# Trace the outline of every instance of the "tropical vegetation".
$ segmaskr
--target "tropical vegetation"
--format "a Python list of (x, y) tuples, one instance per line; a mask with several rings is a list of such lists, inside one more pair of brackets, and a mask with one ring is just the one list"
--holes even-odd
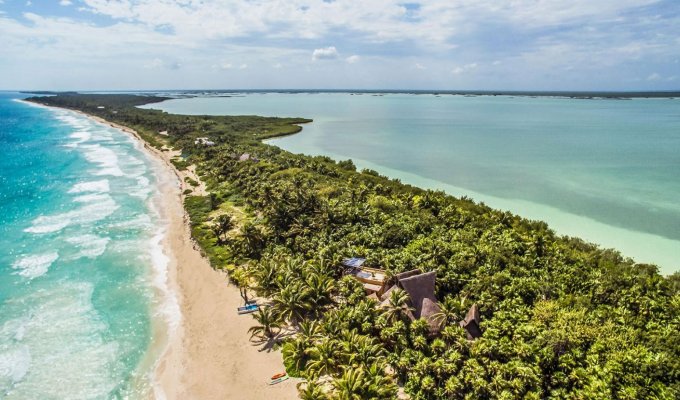
[[(202, 180), (206, 182), (211, 195), (185, 197), (194, 236), (215, 267), (228, 270), (234, 283), (269, 300), (271, 305), (256, 313), (252, 336), (279, 342), (288, 374), (306, 378), (299, 391), (302, 399), (396, 399), (399, 384), (412, 399), (678, 399), (680, 390), (680, 274), (663, 277), (656, 266), (636, 263), (614, 250), (600, 248), (576, 238), (558, 236), (543, 222), (530, 220), (462, 198), (409, 186), (369, 170), (357, 171), (352, 161), (337, 162), (327, 157), (295, 155), (261, 142), (265, 138), (297, 132), (307, 120), (238, 116), (183, 116), (134, 107), (164, 98), (126, 95), (64, 95), (31, 99), (41, 103), (80, 110), (137, 129), (151, 145), (182, 149), (181, 163), (196, 165)], [(367, 264), (393, 274), (416, 268), (437, 272), (436, 294), (442, 309), (436, 317), (442, 328), (440, 335), (430, 336), (426, 321), (406, 319), (404, 311), (409, 307), (406, 292), (392, 291), (384, 307), (367, 297), (362, 286), (354, 278), (342, 275), (338, 267), (343, 257), (364, 256)], [(473, 302), (480, 306), (482, 337), (471, 342), (458, 323)], [(196, 137), (209, 137), (216, 146), (195, 145)], [(244, 152), (256, 156), (257, 160), (238, 161)], [(169, 137), (156, 134), (167, 130)]]

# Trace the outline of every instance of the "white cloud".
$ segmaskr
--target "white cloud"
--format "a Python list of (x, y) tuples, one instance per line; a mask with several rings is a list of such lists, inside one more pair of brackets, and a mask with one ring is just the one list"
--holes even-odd
[(144, 63), (144, 68), (149, 69), (162, 69), (177, 70), (181, 68), (181, 64), (175, 61), (173, 62), (167, 62), (159, 58), (155, 58)]
[(158, 58), (156, 58), (154, 59), (149, 61), (144, 64), (144, 67), (148, 69), (156, 69), (161, 68), (164, 64), (162, 60)]
[(328, 47), (315, 49), (312, 54), (312, 60), (316, 61), (317, 60), (324, 60), (337, 59), (339, 55), (337, 50), (333, 45)]
[(477, 68), (479, 64), (475, 63), (470, 63), (462, 66), (458, 66), (453, 68), (451, 71), (454, 75), (459, 75), (468, 72)]
[(356, 63), (360, 61), (361, 57), (357, 55), (353, 55), (348, 57), (347, 56), (346, 61), (347, 63), (352, 64)]
[(62, 6), (69, 6), (73, 4), (71, 0), (60, 0), (59, 4)]
[[(23, 86), (76, 83), (92, 78), (92, 87), (117, 86), (136, 79), (154, 87), (174, 87), (211, 78), (217, 69), (249, 69), (247, 74), (221, 74), (215, 85), (224, 86), (232, 76), (241, 78), (237, 85), (252, 77), (255, 86), (280, 84), (290, 88), (295, 81), (306, 88), (328, 85), (320, 68), (305, 69), (311, 53), (312, 60), (338, 59), (324, 66), (324, 75), (332, 70), (341, 74), (348, 63), (360, 61), (361, 68), (342, 77), (349, 87), (446, 86), (453, 75), (465, 76), (466, 85), (502, 86), (529, 83), (550, 89), (550, 82), (567, 85), (573, 82), (549, 77), (569, 66), (569, 79), (590, 74), (590, 83), (597, 84), (605, 80), (620, 85), (638, 78), (641, 85), (653, 86), (645, 77), (654, 70), (660, 78), (652, 84), (672, 86), (668, 77), (676, 75), (680, 48), (680, 18), (669, 12), (667, 6), (654, 9), (655, 0), (573, 0), (567, 3), (549, 0), (515, 0), (506, 3), (495, 0), (424, 0), (416, 10), (405, 10), (404, 0), (332, 0), (256, 0), (58, 0), (51, 3), (69, 2), (83, 10), (70, 18), (50, 17), (42, 2), (36, 2), (25, 16), (13, 17), (0, 13), (0, 88), (18, 84), (19, 75)], [(523, 39), (500, 44), (486, 38), (500, 34)], [(284, 77), (270, 72), (283, 62), (291, 72)], [(337, 48), (361, 50), (361, 57), (340, 53)], [(101, 24), (91, 14), (103, 15), (114, 22)], [(320, 43), (336, 45), (313, 50)], [(182, 80), (173, 70), (182, 69)], [(426, 66), (428, 74), (418, 72)]]
[(661, 79), (661, 75), (660, 74), (655, 72), (655, 73), (650, 74), (646, 79), (648, 80), (646, 81), (657, 81)]

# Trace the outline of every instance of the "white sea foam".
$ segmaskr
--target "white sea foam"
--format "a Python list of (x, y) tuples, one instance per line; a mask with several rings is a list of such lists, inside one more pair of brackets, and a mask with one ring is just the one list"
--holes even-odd
[(152, 226), (152, 221), (149, 215), (144, 214), (140, 214), (134, 217), (129, 218), (124, 221), (113, 223), (107, 226), (109, 230), (124, 230), (133, 229), (131, 230), (147, 229)]
[(147, 187), (150, 185), (150, 181), (147, 177), (143, 176), (139, 176), (141, 177), (137, 177), (137, 182), (140, 187)]
[(100, 176), (110, 175), (111, 176), (123, 176), (124, 174), (120, 168), (118, 157), (114, 151), (98, 144), (88, 145), (90, 144), (81, 146), (84, 150), (84, 156), (90, 163), (98, 164), (101, 169), (95, 172), (94, 174)]
[(141, 175), (136, 177), (136, 185), (127, 192), (132, 196), (137, 197), (143, 199), (147, 199), (150, 194), (152, 190), (149, 179), (145, 176)]
[(77, 145), (85, 142), (89, 140), (92, 136), (90, 132), (86, 130), (80, 130), (73, 132), (69, 137), (73, 139), (77, 139), (77, 141), (73, 143), (73, 144)]
[[(23, 380), (30, 368), (31, 364), (31, 355), (28, 346), (24, 345), (19, 345), (5, 350), (0, 347), (0, 388), (5, 387), (12, 387)], [(0, 395), (3, 395), (2, 391), (0, 391)], [(2, 381), (7, 381), (6, 383)]]
[(24, 229), (24, 232), (38, 234), (42, 234), (56, 232), (61, 230), (68, 226), (70, 222), (68, 219), (53, 219), (49, 217), (42, 217), (42, 216), (35, 219), (32, 226), (28, 228)]
[(162, 228), (157, 230), (150, 242), (150, 255), (154, 273), (153, 280), (153, 284), (162, 294), (162, 303), (159, 308), (159, 312), (164, 318), (168, 326), (171, 335), (175, 332), (181, 321), (181, 312), (178, 301), (173, 291), (169, 288), (168, 279), (168, 268), (170, 260), (165, 253), (162, 243), (165, 237), (165, 232)]
[(107, 237), (102, 237), (91, 234), (81, 235), (67, 238), (66, 241), (80, 249), (80, 252), (74, 257), (79, 258), (83, 257), (94, 258), (101, 256), (106, 251), (107, 245), (111, 239)]
[(106, 201), (110, 196), (106, 194), (100, 194), (92, 193), (94, 194), (89, 194), (78, 196), (73, 199), (73, 201), (81, 203), (89, 203), (99, 201)]
[(40, 216), (32, 221), (32, 226), (24, 230), (25, 232), (38, 234), (51, 233), (59, 231), (71, 225), (81, 225), (90, 224), (101, 220), (109, 216), (119, 207), (115, 201), (108, 195), (102, 195), (96, 199), (100, 201), (92, 201), (85, 203), (85, 205), (75, 210), (64, 213), (46, 216)]
[[(120, 380), (125, 378), (118, 360), (119, 346), (117, 342), (105, 339), (107, 326), (100, 318), (92, 303), (93, 284), (88, 283), (66, 282), (7, 301), (2, 311), (14, 317), (0, 327), (0, 398), (15, 399), (89, 399), (112, 398), (113, 391)], [(18, 331), (25, 332), (18, 336)]]
[(96, 192), (100, 192), (101, 193), (110, 191), (110, 186), (108, 180), (104, 179), (104, 180), (85, 182), (79, 183), (73, 186), (69, 191), (69, 193)]
[(12, 268), (18, 270), (17, 274), (29, 279), (34, 279), (43, 275), (47, 272), (49, 268), (59, 257), (58, 252), (52, 252), (44, 254), (29, 255), (19, 259), (12, 264)]

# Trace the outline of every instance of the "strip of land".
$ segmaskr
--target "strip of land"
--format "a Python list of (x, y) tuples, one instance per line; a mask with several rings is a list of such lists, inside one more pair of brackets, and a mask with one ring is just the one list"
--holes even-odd
[[(167, 146), (182, 150), (183, 158), (169, 160), (179, 171), (196, 164), (210, 195), (191, 195), (202, 186), (182, 177), (192, 187), (184, 199), (192, 235), (216, 270), (229, 270), (231, 281), (270, 300), (241, 329), (237, 325), (213, 325), (213, 319), (230, 318), (229, 300), (220, 298), (224, 276), (180, 262), (173, 270), (179, 285), (196, 287), (190, 301), (182, 297), (186, 320), (177, 355), (172, 346), (159, 368), (169, 398), (211, 398), (216, 388), (236, 393), (238, 398), (258, 398), (271, 392), (260, 387), (276, 371), (213, 364), (255, 360), (230, 344), (248, 346), (246, 329), (252, 322), (255, 335), (281, 345), (288, 375), (306, 378), (301, 397), (315, 399), (396, 399), (399, 385), (413, 398), (444, 399), (489, 398), (676, 398), (680, 391), (680, 275), (661, 276), (656, 265), (637, 264), (614, 250), (602, 249), (576, 238), (559, 237), (547, 225), (440, 192), (426, 191), (357, 167), (351, 160), (336, 162), (327, 157), (295, 155), (260, 141), (267, 138), (294, 133), (308, 120), (257, 116), (202, 116), (168, 114), (135, 106), (165, 100), (133, 95), (67, 95), (32, 99), (33, 101), (83, 111), (135, 129), (146, 142), (164, 154)], [(198, 369), (207, 375), (195, 378), (183, 372)], [(169, 196), (178, 196), (190, 187), (183, 186)], [(186, 234), (180, 248), (192, 245)], [(200, 354), (191, 362), (186, 354)]]
[[(188, 217), (182, 203), (184, 190), (204, 194), (205, 187), (196, 174), (194, 167), (179, 171), (171, 161), (177, 152), (159, 150), (148, 145), (135, 130), (79, 111), (75, 111), (100, 123), (119, 129), (140, 142), (145, 152), (157, 161), (160, 186), (160, 212), (167, 225), (167, 231), (164, 243), (165, 253), (170, 259), (168, 278), (170, 287), (176, 291), (182, 314), (182, 324), (170, 338), (157, 364), (155, 374), (154, 397), (158, 399), (235, 399), (269, 400), (273, 398), (285, 400), (297, 398), (296, 384), (299, 380), (291, 379), (272, 386), (268, 385), (271, 376), (284, 370), (280, 351), (265, 351), (249, 340), (248, 330), (254, 323), (249, 315), (237, 315), (236, 310), (242, 302), (238, 289), (228, 283), (226, 274), (211, 267), (210, 263), (201, 253), (197, 244), (192, 240)], [(188, 183), (188, 178), (200, 183), (196, 187)]]

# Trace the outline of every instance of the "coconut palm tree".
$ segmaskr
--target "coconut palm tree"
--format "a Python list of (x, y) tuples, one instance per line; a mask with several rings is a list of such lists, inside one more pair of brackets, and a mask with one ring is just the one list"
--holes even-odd
[(460, 302), (455, 301), (453, 297), (447, 296), (441, 304), (440, 302), (440, 311), (433, 315), (433, 320), (438, 324), (441, 329), (460, 320), (459, 313), (460, 308), (461, 310), (461, 304), (457, 304)]
[(277, 271), (276, 259), (265, 259), (267, 260), (262, 260), (256, 264), (252, 274), (256, 283), (254, 288), (261, 296), (269, 296), (275, 292), (278, 288), (276, 280), (278, 274)]
[(372, 338), (368, 336), (360, 335), (354, 343), (348, 343), (351, 347), (351, 351), (347, 352), (349, 356), (349, 363), (354, 366), (370, 365), (381, 359), (384, 352), (383, 347)]
[(284, 359), (284, 364), (288, 373), (298, 376), (304, 371), (308, 358), (307, 352), (308, 344), (300, 340), (289, 340), (282, 347), (282, 355)]
[(295, 284), (284, 288), (272, 298), (272, 305), (274, 310), (282, 319), (290, 321), (292, 324), (296, 325), (303, 320), (305, 314), (309, 312), (312, 308), (312, 304), (309, 299), (309, 295), (308, 289), (299, 284)]
[(328, 276), (315, 272), (313, 272), (307, 277), (306, 282), (308, 286), (311, 301), (313, 302), (315, 307), (323, 306), (331, 302), (331, 296), (335, 289), (335, 280)]
[(342, 376), (334, 380), (332, 384), (334, 389), (333, 400), (361, 400), (367, 398), (363, 396), (364, 390), (363, 390), (366, 383), (365, 378), (365, 373), (363, 369), (348, 368), (344, 370)]
[(382, 313), (383, 317), (389, 322), (391, 323), (402, 318), (405, 312), (414, 310), (408, 306), (409, 298), (408, 294), (401, 289), (396, 289), (391, 291), (388, 300), (389, 300), (384, 309)]
[(275, 335), (274, 331), (279, 329), (282, 324), (280, 317), (269, 307), (263, 307), (253, 314), (253, 318), (260, 324), (252, 327), (247, 331), (251, 334), (251, 338), (257, 336), (264, 339), (272, 339)]
[(308, 349), (307, 353), (310, 357), (310, 360), (307, 364), (307, 372), (314, 376), (330, 375), (333, 374), (341, 363), (343, 357), (342, 353), (342, 349), (339, 343), (333, 339), (325, 339), (319, 344)]
[(298, 340), (303, 341), (307, 343), (313, 343), (317, 341), (323, 337), (321, 330), (321, 326), (318, 321), (314, 320), (306, 320), (300, 323), (297, 335)]
[(320, 385), (313, 381), (308, 381), (303, 384), (298, 385), (298, 395), (301, 400), (328, 400), (327, 394), (325, 393)]

